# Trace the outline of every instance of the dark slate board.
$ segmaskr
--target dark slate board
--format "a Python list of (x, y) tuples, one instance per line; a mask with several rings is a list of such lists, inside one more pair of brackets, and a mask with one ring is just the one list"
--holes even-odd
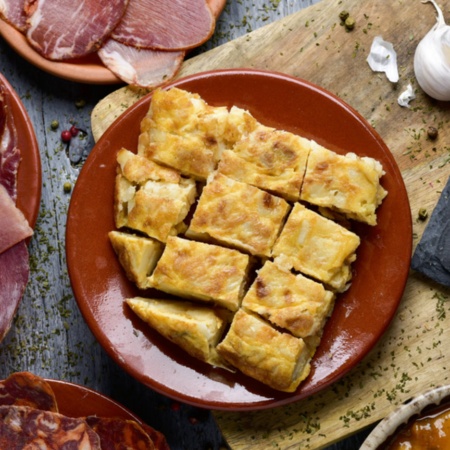
[(430, 220), (418, 245), (415, 251), (412, 259), (411, 268), (423, 274), (441, 284), (450, 287), (450, 179), (449, 179), (431, 216)]

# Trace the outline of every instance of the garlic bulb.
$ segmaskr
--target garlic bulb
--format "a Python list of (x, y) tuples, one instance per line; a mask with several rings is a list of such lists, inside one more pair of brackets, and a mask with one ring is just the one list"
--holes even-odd
[(442, 11), (434, 0), (425, 0), (423, 3), (431, 2), (437, 10), (437, 22), (433, 27), (420, 42), (417, 47), (414, 58), (414, 70), (417, 81), (420, 86), (427, 94), (435, 99), (439, 100), (450, 101), (450, 26), (446, 25)]

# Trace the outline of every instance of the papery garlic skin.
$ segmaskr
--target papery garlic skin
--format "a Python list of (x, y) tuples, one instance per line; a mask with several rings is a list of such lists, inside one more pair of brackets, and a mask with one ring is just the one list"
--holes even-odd
[(445, 101), (450, 101), (450, 26), (446, 25), (442, 12), (434, 0), (428, 0), (434, 5), (438, 13), (437, 22), (433, 27), (418, 44), (414, 57), (414, 71), (418, 83), (425, 93), (435, 99)]

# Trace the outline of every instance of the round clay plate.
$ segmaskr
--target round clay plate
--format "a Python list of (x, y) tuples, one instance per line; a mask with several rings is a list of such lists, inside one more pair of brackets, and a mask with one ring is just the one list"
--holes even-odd
[(58, 380), (47, 379), (54, 392), (58, 406), (59, 412), (65, 416), (77, 418), (91, 415), (95, 415), (99, 417), (114, 418), (120, 418), (130, 420), (134, 420), (140, 424), (143, 422), (123, 406), (109, 398), (95, 391), (83, 386)]
[(21, 161), (19, 166), (17, 184), (17, 206), (23, 212), (31, 227), (35, 225), (40, 205), (42, 177), (41, 172), (41, 163), (39, 149), (33, 127), (28, 115), (22, 103), (17, 94), (7, 80), (0, 73), (0, 84), (5, 86), (9, 101), (13, 118), (17, 131), (18, 144), (21, 154)]
[(391, 153), (373, 129), (357, 112), (333, 95), (305, 81), (280, 74), (249, 70), (226, 70), (197, 74), (177, 81), (171, 84), (199, 94), (211, 105), (238, 106), (248, 110), (263, 124), (299, 134), (340, 153), (352, 152), (380, 160), (386, 172), (381, 182), (389, 193), (378, 211), (378, 226), (356, 226), (355, 230), (362, 239), (354, 269), (354, 280), (349, 290), (338, 299), (332, 316), (326, 326), (321, 344), (314, 357), (310, 375), (295, 393), (288, 394), (275, 391), (241, 374), (211, 367), (195, 360), (157, 334), (135, 316), (124, 302), (124, 298), (139, 295), (138, 291), (126, 278), (108, 240), (107, 233), (115, 228), (113, 217), (113, 196), (117, 152), (122, 146), (136, 152), (140, 123), (148, 110), (151, 96), (147, 96), (128, 109), (104, 134), (90, 154), (81, 172), (73, 193), (68, 216), (66, 248), (70, 276), (75, 296), (86, 321), (101, 344), (116, 362), (139, 381), (168, 396), (195, 405), (212, 409), (261, 409), (297, 401), (322, 389), (340, 378), (360, 361), (375, 344), (393, 318), (404, 289), (410, 264), (412, 235), (410, 209), (402, 177)]
[[(29, 62), (44, 71), (58, 77), (76, 82), (94, 84), (117, 84), (123, 82), (104, 66), (97, 54), (92, 54), (85, 57), (64, 61), (54, 61), (44, 58), (29, 45), (25, 36), (20, 32), (6, 22), (0, 19), (0, 34), (16, 52)], [(208, 3), (215, 17), (219, 16), (225, 6), (226, 0), (208, 0)]]

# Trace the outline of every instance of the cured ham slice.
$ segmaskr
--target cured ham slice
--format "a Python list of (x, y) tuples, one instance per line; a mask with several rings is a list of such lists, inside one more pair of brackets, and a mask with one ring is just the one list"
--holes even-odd
[(5, 449), (64, 449), (101, 450), (100, 440), (98, 436), (86, 423), (83, 419), (75, 418), (70, 418), (54, 412), (40, 410), (24, 406), (0, 406), (0, 448)]
[(17, 131), (15, 127), (12, 115), (10, 112), (10, 108), (8, 95), (4, 87), (0, 81), (0, 184), (4, 186), (13, 200), (15, 200), (17, 195), (17, 173), (21, 158), (19, 149), (16, 147), (17, 139)]
[(17, 173), (20, 161), (20, 152), (17, 147), (17, 133), (13, 116), (10, 112), (8, 95), (4, 85), (0, 79), (0, 212), (0, 221), (11, 221), (10, 211), (19, 219), (10, 226), (4, 223), (0, 228), (0, 245), (2, 249), (0, 253), (0, 343), (10, 329), (14, 316), (25, 290), (29, 275), (29, 255), (25, 238), (30, 236), (30, 229), (20, 212), (16, 209), (15, 202), (17, 195)]
[(0, 383), (0, 405), (6, 405), (27, 406), (46, 411), (58, 412), (57, 401), (52, 388), (46, 380), (29, 372), (16, 372), (9, 376), (7, 379)]
[(151, 89), (169, 81), (178, 71), (184, 59), (185, 51), (161, 51), (149, 49), (140, 49), (122, 44), (111, 37), (97, 53), (105, 66), (121, 79), (127, 83), (133, 85)]
[(29, 26), (26, 35), (31, 46), (38, 52), (45, 57), (52, 60), (62, 60), (81, 57), (98, 50), (122, 18), (129, 0), (82, 0), (78, 1), (68, 0), (39, 0), (36, 8), (29, 18)]
[(0, 218), (0, 253), (1, 253), (23, 240), (29, 237), (34, 233), (20, 209), (18, 209), (4, 186), (0, 184), (0, 209), (1, 213)]
[(0, 0), (0, 17), (17, 29), (23, 33), (26, 29), (26, 23), (27, 15), (25, 11), (24, 5), (26, 0)]
[[(0, 343), (11, 327), (15, 313), (22, 298), (28, 281), (29, 273), (29, 258), (28, 249), (25, 241), (21, 241), (10, 249), (0, 254)], [(0, 444), (0, 448), (3, 448)]]
[(166, 50), (184, 50), (193, 48), (202, 44), (212, 35), (215, 25), (215, 18), (205, 0), (156, 0), (130, 0), (128, 7), (123, 18), (113, 32), (112, 37), (122, 43), (140, 48), (146, 48)]

